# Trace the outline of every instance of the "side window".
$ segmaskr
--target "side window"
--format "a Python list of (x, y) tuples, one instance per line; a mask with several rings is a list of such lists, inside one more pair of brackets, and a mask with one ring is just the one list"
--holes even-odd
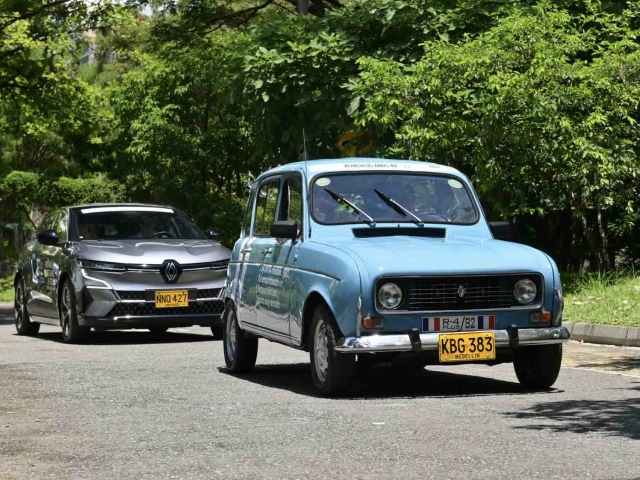
[(281, 202), (277, 220), (287, 220), (297, 222), (298, 228), (301, 232), (303, 229), (302, 221), (303, 217), (303, 199), (302, 180), (299, 175), (290, 175), (285, 181), (283, 185)]
[(254, 203), (256, 188), (252, 187), (250, 192), (246, 209), (242, 228), (242, 232), (241, 236), (244, 237), (248, 236), (250, 233), (251, 226), (253, 219), (254, 208)]
[(276, 207), (278, 195), (279, 179), (275, 178), (262, 183), (258, 191), (256, 205), (256, 215), (253, 232), (253, 236), (270, 236), (271, 225), (275, 219)]

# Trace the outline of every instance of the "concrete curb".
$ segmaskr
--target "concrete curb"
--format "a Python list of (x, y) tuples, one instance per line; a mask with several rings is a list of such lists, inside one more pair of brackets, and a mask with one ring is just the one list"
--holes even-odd
[(619, 327), (607, 325), (596, 325), (583, 323), (563, 322), (563, 325), (569, 330), (572, 340), (583, 341), (588, 343), (614, 345), (619, 346), (627, 346), (640, 347), (640, 328), (626, 327)]

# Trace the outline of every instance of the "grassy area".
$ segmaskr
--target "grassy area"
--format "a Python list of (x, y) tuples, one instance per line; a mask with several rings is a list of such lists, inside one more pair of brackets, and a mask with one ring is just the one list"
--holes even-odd
[(13, 301), (14, 297), (13, 276), (11, 275), (6, 277), (0, 277), (0, 302), (9, 302)]
[(564, 320), (574, 322), (640, 327), (640, 272), (628, 271), (619, 271), (604, 273), (562, 273), (563, 291), (565, 299)]

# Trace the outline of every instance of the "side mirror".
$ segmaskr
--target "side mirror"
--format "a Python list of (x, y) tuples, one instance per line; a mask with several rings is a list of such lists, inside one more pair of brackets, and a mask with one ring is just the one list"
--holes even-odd
[(36, 238), (38, 242), (43, 245), (57, 245), (59, 242), (59, 238), (55, 230), (43, 230), (45, 231), (38, 232)]
[(511, 227), (509, 222), (503, 221), (497, 221), (493, 222), (489, 222), (489, 225), (494, 238), (501, 240), (508, 241), (512, 241)]
[(209, 239), (214, 240), (218, 238), (219, 236), (218, 232), (215, 230), (211, 228), (207, 229), (204, 232), (207, 236)]
[(298, 236), (298, 227), (297, 222), (293, 221), (277, 221), (272, 223), (270, 231), (270, 236), (277, 238), (296, 240)]

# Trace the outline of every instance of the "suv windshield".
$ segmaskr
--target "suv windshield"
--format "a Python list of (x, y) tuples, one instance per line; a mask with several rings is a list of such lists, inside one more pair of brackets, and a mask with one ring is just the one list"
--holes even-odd
[(163, 238), (176, 239), (206, 239), (204, 233), (181, 212), (167, 207), (108, 206), (110, 207), (95, 207), (79, 208), (72, 210), (74, 218), (72, 236), (74, 240), (110, 240)]
[(376, 222), (449, 223), (467, 225), (477, 223), (478, 214), (473, 201), (465, 185), (454, 177), (415, 174), (359, 173), (357, 174), (329, 174), (316, 179), (313, 186), (313, 215), (315, 220), (323, 224), (369, 223)]

